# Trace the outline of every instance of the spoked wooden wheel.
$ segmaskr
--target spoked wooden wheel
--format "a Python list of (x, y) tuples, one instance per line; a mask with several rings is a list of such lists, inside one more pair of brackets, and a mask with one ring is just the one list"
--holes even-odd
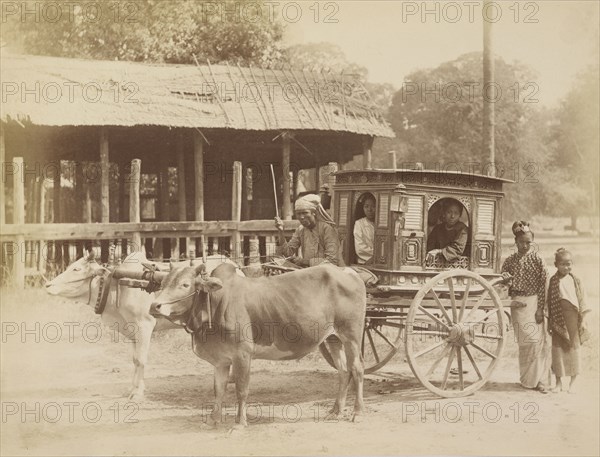
[[(366, 313), (365, 326), (361, 343), (361, 351), (364, 363), (364, 370), (366, 374), (373, 373), (383, 366), (395, 355), (398, 350), (403, 338), (403, 331), (405, 314), (402, 313), (402, 309), (392, 306), (368, 306)], [(335, 368), (334, 362), (331, 356), (329, 348), (331, 344), (336, 344), (336, 336), (330, 336), (325, 342), (320, 345), (320, 351), (328, 363)]]
[(414, 374), (427, 389), (443, 397), (458, 397), (471, 394), (480, 389), (488, 380), (501, 355), (504, 339), (503, 311), (501, 301), (492, 284), (479, 275), (470, 271), (457, 269), (440, 273), (425, 284), (414, 298), (408, 313), (406, 325), (405, 344), (408, 361)]

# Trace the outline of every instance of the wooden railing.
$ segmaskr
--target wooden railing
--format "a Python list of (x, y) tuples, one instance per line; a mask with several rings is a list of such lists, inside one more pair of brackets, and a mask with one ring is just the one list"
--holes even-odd
[[(273, 220), (252, 220), (248, 221), (206, 221), (123, 223), (98, 223), (76, 224), (67, 223), (45, 224), (0, 224), (2, 284), (13, 283), (19, 287), (26, 283), (38, 283), (63, 271), (70, 263), (83, 255), (86, 249), (94, 248), (103, 262), (121, 259), (132, 252), (143, 250), (151, 260), (177, 259), (191, 255), (199, 258), (204, 254), (225, 253), (241, 265), (248, 264), (250, 258), (264, 260), (275, 253), (277, 232)], [(298, 225), (298, 221), (284, 221), (284, 232), (289, 238)], [(114, 252), (114, 259), (109, 259), (109, 252)]]

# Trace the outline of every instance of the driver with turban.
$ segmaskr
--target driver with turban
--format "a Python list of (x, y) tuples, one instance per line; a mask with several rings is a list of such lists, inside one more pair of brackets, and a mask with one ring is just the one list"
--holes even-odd
[[(283, 221), (279, 218), (275, 217), (275, 225), (278, 231), (279, 244), (278, 253), (286, 257), (292, 257), (288, 260), (302, 267), (314, 266), (324, 262), (328, 262), (343, 267), (343, 261), (341, 257), (341, 248), (338, 234), (334, 222), (321, 204), (320, 196), (312, 193), (297, 199), (295, 203), (295, 215), (301, 224), (294, 233), (290, 241), (286, 241), (283, 231)], [(298, 255), (301, 248), (302, 256)]]

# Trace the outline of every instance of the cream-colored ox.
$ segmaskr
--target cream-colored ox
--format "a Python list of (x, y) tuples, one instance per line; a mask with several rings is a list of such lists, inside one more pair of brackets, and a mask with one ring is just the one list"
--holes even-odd
[[(130, 400), (137, 400), (144, 397), (144, 370), (147, 363), (151, 337), (154, 331), (182, 328), (172, 323), (167, 319), (150, 315), (149, 310), (155, 295), (139, 288), (118, 286), (118, 279), (107, 280), (108, 270), (96, 261), (93, 251), (72, 263), (65, 271), (46, 284), (46, 291), (50, 294), (80, 304), (88, 305), (93, 308), (100, 302), (103, 290), (107, 288), (104, 308), (101, 314), (101, 322), (112, 329), (118, 328), (119, 333), (132, 340), (134, 371), (131, 390), (126, 394)], [(126, 257), (119, 268), (128, 272), (135, 272), (138, 277), (144, 270), (144, 263), (153, 265), (162, 271), (178, 268), (185, 264), (189, 266), (189, 261), (172, 264), (149, 262), (141, 252), (136, 252)], [(210, 270), (229, 260), (221, 256), (209, 256), (205, 267)]]

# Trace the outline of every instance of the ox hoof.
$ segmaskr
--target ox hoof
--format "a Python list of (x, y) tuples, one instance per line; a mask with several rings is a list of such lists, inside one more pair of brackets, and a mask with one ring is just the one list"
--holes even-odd
[(242, 431), (247, 427), (247, 424), (239, 424), (239, 423), (234, 425), (229, 429), (228, 433), (231, 434)]
[(336, 410), (333, 409), (329, 411), (329, 412), (325, 417), (324, 421), (327, 422), (338, 422), (340, 417), (340, 412)]
[(354, 413), (354, 414), (351, 420), (354, 423), (360, 423), (363, 421), (364, 417), (362, 414), (358, 413)]
[(214, 429), (218, 428), (220, 422), (211, 417), (208, 417), (205, 422), (206, 424), (210, 429)]
[(144, 400), (144, 393), (140, 392), (137, 392), (133, 391), (135, 392), (130, 392), (127, 396), (128, 401), (137, 402)]

